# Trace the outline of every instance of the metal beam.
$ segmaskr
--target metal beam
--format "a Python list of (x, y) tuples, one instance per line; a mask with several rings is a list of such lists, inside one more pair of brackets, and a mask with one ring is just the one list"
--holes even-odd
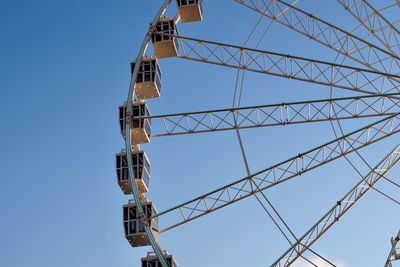
[[(387, 51), (361, 38), (319, 18), (314, 15), (281, 0), (270, 1), (260, 0), (233, 0), (236, 2), (263, 15), (268, 17), (285, 26), (321, 44), (322, 44), (355, 61), (374, 70), (386, 73), (400, 73), (400, 57), (393, 53)], [(287, 9), (285, 13), (278, 17), (277, 14)]]
[(151, 137), (157, 137), (223, 131), (238, 129), (243, 129), (276, 126), (284, 126), (294, 124), (321, 122), (335, 120), (343, 120), (392, 115), (400, 111), (400, 100), (392, 98), (388, 101), (387, 97), (400, 97), (400, 93), (396, 94), (384, 95), (372, 95), (341, 98), (316, 100), (244, 107), (172, 114), (135, 117), (132, 119), (151, 119), (152, 127), (153, 128)]
[(169, 36), (175, 38), (179, 41), (179, 58), (228, 67), (266, 74), (333, 87), (371, 94), (394, 93), (400, 92), (400, 83), (389, 78), (393, 78), (400, 79), (400, 75), (388, 74), (372, 70), (338, 64), (330, 62), (267, 51), (199, 39), (161, 33), (154, 33), (160, 35)]
[(400, 161), (400, 143), (393, 150), (364, 177), (347, 193), (339, 200), (335, 204), (323, 217), (319, 220), (301, 237), (281, 256), (270, 266), (273, 267), (289, 266), (299, 257), (330, 228), (348, 211), (385, 175)]
[(389, 52), (393, 54), (400, 55), (400, 31), (388, 20), (376, 9), (366, 0), (337, 0), (339, 4), (340, 4), (354, 17), (382, 44), (384, 45)]
[(160, 230), (164, 232), (239, 201), (256, 193), (277, 185), (344, 156), (378, 141), (400, 132), (400, 113), (393, 115), (355, 131), (286, 160), (273, 166), (219, 188), (194, 199), (172, 208), (154, 215), (153, 218), (170, 215), (167, 219), (169, 225)]

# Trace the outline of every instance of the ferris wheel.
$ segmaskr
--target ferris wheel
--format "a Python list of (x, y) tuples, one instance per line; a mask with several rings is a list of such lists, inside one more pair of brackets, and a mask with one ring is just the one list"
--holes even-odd
[[(245, 40), (240, 44), (182, 34), (179, 30), (191, 24), (202, 24), (207, 18), (207, 1), (197, 0), (165, 0), (151, 24), (136, 58), (131, 64), (130, 74), (131, 78), (127, 101), (119, 107), (120, 130), (126, 144), (125, 149), (116, 155), (116, 167), (118, 183), (125, 195), (133, 195), (133, 199), (123, 206), (123, 224), (126, 238), (132, 247), (151, 246), (153, 250), (141, 259), (141, 267), (178, 267), (177, 259), (163, 247), (159, 239), (161, 234), (207, 216), (214, 212), (251, 197), (255, 198), (287, 242), (289, 247), (270, 266), (289, 266), (301, 259), (311, 266), (319, 266), (304, 255), (309, 252), (323, 260), (329, 266), (337, 266), (313, 249), (312, 245), (333, 226), (369, 191), (375, 191), (391, 201), (398, 201), (375, 187), (380, 180), (385, 180), (400, 188), (399, 183), (388, 177), (389, 172), (400, 160), (400, 142), (394, 143), (386, 149), (385, 158), (373, 163), (364, 156), (363, 149), (400, 133), (400, 2), (396, 0), (331, 0), (329, 4), (335, 3), (356, 22), (352, 30), (347, 30), (301, 8), (299, 4), (304, 0), (233, 0), (224, 2), (235, 5), (259, 18)], [(150, 157), (145, 150), (152, 138), (201, 134), (226, 131), (235, 132), (247, 176), (190, 199), (163, 211), (158, 211), (155, 204), (146, 195), (150, 189)], [(339, 159), (343, 160), (359, 174), (358, 181), (332, 205), (322, 212), (323, 216), (302, 235), (296, 235), (271, 201), (266, 193), (270, 189), (306, 174)], [(155, 106), (164, 90), (163, 76), (168, 75), (168, 69), (162, 68), (163, 59), (171, 58), (235, 70), (235, 76), (232, 105), (225, 108), (152, 115), (148, 103), (152, 100)], [(257, 171), (251, 171), (241, 134), (244, 129), (312, 124), (325, 123), (336, 138), (321, 144), (314, 144), (313, 148), (298, 152), (287, 159)], [(246, 72), (325, 88), (328, 97), (323, 98), (242, 106), (242, 96)], [(335, 60), (320, 59), (317, 53), (312, 57), (266, 50), (259, 46), (273, 24), (277, 24), (336, 55)], [(385, 266), (391, 266), (391, 262), (400, 258), (395, 248), (399, 236), (391, 241), (393, 247)], [(344, 131), (342, 125), (344, 121), (357, 121), (355, 125), (364, 124), (348, 133)], [(365, 174), (348, 158), (352, 154), (367, 167)], [(267, 27), (262, 28), (262, 21), (268, 21)], [(168, 216), (167, 224), (161, 222)], [(327, 4), (318, 2), (316, 6)]]

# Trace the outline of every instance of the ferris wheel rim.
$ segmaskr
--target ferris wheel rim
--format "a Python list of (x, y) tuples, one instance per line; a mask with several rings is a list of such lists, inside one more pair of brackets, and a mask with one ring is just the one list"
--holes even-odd
[[(136, 63), (132, 73), (128, 92), (126, 114), (130, 116), (132, 109), (132, 100), (134, 99), (135, 91), (135, 86), (139, 70), (139, 67), (146, 52), (150, 39), (152, 31), (158, 22), (163, 13), (164, 14), (172, 0), (165, 0), (161, 6), (155, 16), (143, 40), (136, 59)], [(146, 233), (149, 239), (154, 252), (163, 267), (169, 267), (164, 257), (159, 244), (155, 239), (151, 229), (148, 225), (144, 224)], [(134, 175), (129, 175), (132, 189), (132, 193), (137, 206), (138, 211), (142, 221), (146, 223), (147, 221), (145, 217), (143, 217), (143, 207), (140, 200), (138, 188), (135, 181)], [(132, 146), (130, 138), (130, 134), (126, 134), (125, 141), (125, 146), (127, 155), (128, 169), (128, 174), (133, 174), (134, 170), (131, 157), (132, 153), (131, 149)], [(125, 128), (126, 133), (130, 133), (131, 127), (128, 119)]]

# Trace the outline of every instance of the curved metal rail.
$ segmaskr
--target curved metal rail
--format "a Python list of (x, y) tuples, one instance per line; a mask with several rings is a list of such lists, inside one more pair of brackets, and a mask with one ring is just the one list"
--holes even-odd
[[(162, 253), (161, 249), (159, 245), (155, 239), (144, 213), (143, 207), (141, 203), (137, 186), (134, 180), (135, 179), (132, 159), (131, 154), (131, 145), (130, 134), (126, 134), (125, 144), (127, 153), (129, 175), (131, 182), (132, 189), (134, 200), (136, 203), (139, 216), (144, 224), (146, 233), (148, 236), (155, 254), (161, 263), (162, 267), (169, 267), (169, 266)], [(150, 40), (152, 30), (157, 24), (159, 19), (165, 12), (172, 0), (165, 0), (163, 4), (157, 13), (151, 24), (149, 29), (143, 41), (137, 57), (135, 67), (131, 76), (130, 84), (127, 101), (127, 117), (132, 117), (132, 100), (135, 94), (134, 86), (137, 78), (143, 55), (145, 54), (148, 44)], [(129, 119), (127, 124), (126, 122), (126, 133), (129, 133), (131, 129), (130, 121)]]

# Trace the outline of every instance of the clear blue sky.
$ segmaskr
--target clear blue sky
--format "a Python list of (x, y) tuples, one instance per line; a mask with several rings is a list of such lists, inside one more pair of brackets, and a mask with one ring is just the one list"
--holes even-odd
[[(121, 192), (116, 182), (113, 157), (124, 145), (118, 129), (117, 108), (126, 99), (129, 81), (129, 63), (135, 56), (150, 23), (162, 0), (143, 1), (135, 0), (108, 1), (104, 0), (0, 0), (0, 119), (2, 127), (0, 134), (0, 179), (0, 267), (74, 267), (139, 266), (141, 258), (150, 248), (131, 249), (123, 235), (121, 206), (129, 200)], [(289, 247), (254, 199), (251, 198), (161, 235), (162, 246), (175, 255), (181, 266), (199, 267), (204, 266), (266, 266)], [(150, 198), (162, 210), (244, 176), (245, 171), (234, 132), (156, 139), (144, 147), (152, 164), (152, 174)], [(315, 250), (342, 266), (382, 266), (389, 249), (389, 238), (399, 230), (399, 207), (371, 192), (315, 245)], [(163, 97), (149, 102), (153, 114), (227, 107), (231, 106), (235, 74), (233, 70), (174, 59), (168, 59), (161, 62), (164, 79)], [(269, 191), (269, 197), (295, 232), (299, 236), (333, 205), (359, 178), (343, 159)], [(328, 123), (278, 128), (266, 128), (242, 132), (252, 171), (257, 171), (334, 138)], [(241, 44), (259, 17), (230, 0), (205, 0), (205, 22), (179, 26), (181, 34), (237, 44)], [(259, 104), (329, 97), (329, 88), (255, 74), (247, 74), (242, 105)], [(333, 61), (334, 53), (278, 25), (274, 25), (259, 48)], [(350, 30), (356, 25), (348, 14), (334, 1), (319, 1), (301, 0), (299, 6)], [(397, 136), (363, 151), (373, 166), (400, 140)], [(344, 128), (349, 131), (374, 120), (346, 124)], [(381, 188), (395, 197), (400, 192), (382, 182)], [(398, 167), (389, 176), (398, 181)], [(365, 174), (368, 170), (357, 160), (357, 164)], [(336, 89), (335, 96), (350, 95)], [(266, 19), (260, 27), (269, 24)]]

